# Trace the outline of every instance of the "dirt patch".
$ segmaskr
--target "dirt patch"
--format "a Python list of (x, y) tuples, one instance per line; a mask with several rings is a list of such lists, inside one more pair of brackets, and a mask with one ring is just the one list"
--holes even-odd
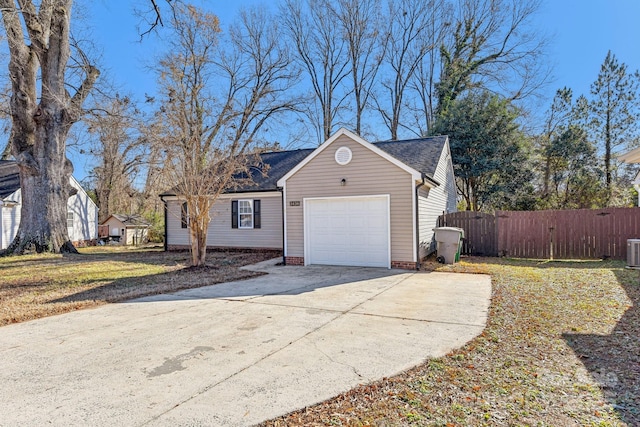
[(279, 251), (229, 251), (215, 250), (207, 254), (207, 266), (199, 268), (189, 268), (189, 252), (165, 252), (159, 247), (134, 248), (119, 246), (82, 248), (79, 255), (64, 255), (38, 254), (16, 257), (0, 258), (0, 326), (143, 296), (153, 295), (254, 277), (263, 273), (240, 270), (240, 267), (280, 256)]

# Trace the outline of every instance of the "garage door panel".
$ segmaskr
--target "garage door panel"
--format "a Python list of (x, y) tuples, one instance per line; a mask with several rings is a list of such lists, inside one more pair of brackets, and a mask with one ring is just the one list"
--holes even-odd
[(306, 252), (305, 257), (310, 264), (373, 266), (389, 267), (389, 198), (385, 196), (375, 196), (371, 197), (315, 199), (305, 200), (306, 242)]

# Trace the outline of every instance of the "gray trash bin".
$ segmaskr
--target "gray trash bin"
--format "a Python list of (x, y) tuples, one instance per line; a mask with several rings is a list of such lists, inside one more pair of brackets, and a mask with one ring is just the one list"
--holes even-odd
[(440, 260), (447, 264), (452, 264), (459, 260), (462, 239), (464, 236), (464, 230), (456, 227), (438, 227), (434, 229), (435, 235), (435, 239), (437, 243), (437, 252), (438, 260)]

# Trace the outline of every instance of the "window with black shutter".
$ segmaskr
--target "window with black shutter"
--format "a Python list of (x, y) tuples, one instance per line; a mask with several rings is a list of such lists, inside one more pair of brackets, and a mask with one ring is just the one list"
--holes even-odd
[(238, 228), (238, 201), (235, 200), (231, 202), (232, 204), (231, 214), (232, 216), (231, 220), (232, 228)]
[(231, 226), (235, 229), (257, 229), (261, 228), (261, 200), (254, 200), (244, 199), (242, 200), (233, 200), (231, 207)]
[(188, 228), (188, 207), (187, 202), (184, 202), (181, 207), (181, 228), (185, 229)]
[(253, 227), (257, 229), (261, 228), (261, 204), (260, 200), (254, 200), (253, 203)]

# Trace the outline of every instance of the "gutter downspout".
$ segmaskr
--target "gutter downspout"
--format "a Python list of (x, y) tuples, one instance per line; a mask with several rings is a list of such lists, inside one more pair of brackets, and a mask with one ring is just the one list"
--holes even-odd
[(282, 258), (282, 264), (286, 266), (285, 245), (285, 221), (284, 217), (285, 213), (285, 205), (283, 187), (277, 187), (277, 189), (281, 194), (281, 202), (282, 224), (282, 247), (283, 253)]
[(419, 221), (419, 199), (418, 197), (419, 193), (419, 189), (424, 186), (426, 186), (426, 178), (424, 174), (422, 174), (422, 182), (415, 187), (415, 222), (416, 244), (416, 270), (420, 270), (420, 260), (421, 262), (420, 253), (420, 244)]
[(168, 251), (168, 226), (167, 228), (168, 212), (167, 201), (165, 200), (164, 199), (162, 195), (161, 194), (160, 198), (164, 205), (164, 252)]

